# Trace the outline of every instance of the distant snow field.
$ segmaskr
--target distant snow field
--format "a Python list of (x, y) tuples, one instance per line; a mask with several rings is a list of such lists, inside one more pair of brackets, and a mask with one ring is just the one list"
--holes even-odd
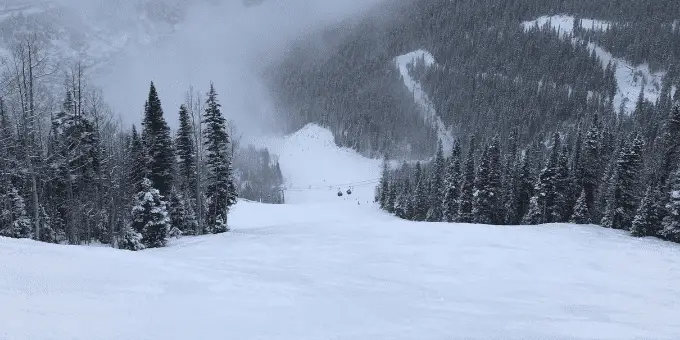
[(460, 339), (680, 339), (680, 246), (651, 239), (637, 239), (616, 231), (590, 226), (556, 225), (507, 227), (401, 221), (364, 202), (372, 197), (372, 186), (356, 186), (351, 199), (336, 196), (336, 187), (320, 189), (324, 184), (369, 180), (379, 176), (379, 162), (333, 146), (330, 131), (311, 125), (278, 142), (281, 166), (290, 188), (313, 187), (307, 191), (287, 191), (287, 198), (297, 204), (275, 205), (239, 202), (228, 219), (234, 231), (227, 234), (174, 239), (168, 248), (134, 252), (95, 247), (59, 246), (0, 237), (0, 339), (279, 339), (425, 340)]
[[(621, 58), (615, 58), (612, 54), (601, 47), (593, 43), (588, 43), (589, 48), (594, 51), (602, 61), (603, 69), (610, 61), (617, 64), (616, 77), (618, 85), (618, 90), (613, 101), (614, 109), (618, 111), (622, 106), (626, 112), (630, 113), (634, 111), (637, 99), (644, 85), (644, 97), (651, 102), (657, 102), (661, 86), (661, 81), (666, 72), (652, 72), (646, 63), (635, 66)], [(556, 15), (552, 16), (543, 16), (531, 21), (522, 22), (523, 28), (528, 29), (537, 25), (541, 27), (548, 24), (559, 32), (562, 37), (569, 35), (573, 32), (574, 17), (566, 15)], [(610, 23), (606, 21), (591, 19), (581, 19), (581, 24), (583, 28), (605, 30), (609, 28)]]

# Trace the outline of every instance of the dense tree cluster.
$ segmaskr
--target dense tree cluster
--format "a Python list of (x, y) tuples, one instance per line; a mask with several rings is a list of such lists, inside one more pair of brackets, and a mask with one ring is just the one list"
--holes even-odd
[[(78, 64), (68, 71), (62, 99), (55, 110), (52, 92), (39, 75), (44, 73), (45, 51), (28, 38), (18, 43), (12, 53), (12, 62), (2, 74), (10, 90), (0, 101), (0, 237), (31, 238), (47, 242), (75, 244), (98, 242), (130, 250), (164, 246), (171, 237), (228, 231), (227, 218), (230, 209), (236, 202), (239, 187), (233, 166), (234, 146), (228, 122), (221, 112), (215, 89), (212, 85), (205, 101), (191, 89), (186, 103), (178, 109), (179, 129), (172, 135), (156, 89), (151, 82), (140, 130), (133, 126), (129, 130), (117, 122), (102, 100), (99, 92), (86, 86), (82, 67)], [(249, 177), (260, 177), (259, 169), (250, 169)], [(280, 171), (270, 183), (280, 184)], [(267, 176), (273, 176), (271, 168), (266, 168)]]
[[(661, 122), (660, 134), (645, 133), (637, 111), (631, 116), (592, 116), (577, 125), (555, 132), (550, 139), (536, 141), (518, 148), (512, 136), (500, 143), (496, 136), (477, 147), (476, 138), (468, 143), (465, 160), (458, 141), (453, 145), (451, 154), (444, 160), (439, 151), (432, 161), (414, 166), (405, 163), (393, 170), (385, 163), (376, 198), (383, 209), (405, 219), (452, 222), (470, 222), (486, 224), (535, 224), (569, 222), (582, 224), (597, 223), (605, 227), (630, 231), (633, 236), (654, 236), (680, 243), (680, 101), (678, 97)], [(428, 210), (445, 212), (441, 215), (422, 214)], [(645, 103), (653, 110), (661, 109), (660, 104)], [(438, 178), (445, 178), (442, 185)]]

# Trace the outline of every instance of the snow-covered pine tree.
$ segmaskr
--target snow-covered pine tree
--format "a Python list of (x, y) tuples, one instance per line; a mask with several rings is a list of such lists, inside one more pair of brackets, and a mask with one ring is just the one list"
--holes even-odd
[(166, 203), (158, 190), (153, 187), (151, 180), (145, 177), (142, 181), (142, 190), (135, 196), (134, 205), (132, 209), (132, 229), (142, 235), (142, 243), (148, 248), (162, 247), (166, 245), (169, 232), (171, 227), (169, 215), (167, 209)]
[(422, 169), (420, 162), (417, 162), (415, 169), (414, 186), (415, 184), (414, 193), (412, 196), (412, 201), (411, 205), (413, 209), (412, 212), (412, 218), (417, 221), (425, 221), (428, 209), (428, 199), (429, 185), (427, 177)]
[(195, 139), (193, 125), (187, 109), (185, 105), (181, 105), (179, 111), (179, 126), (175, 140), (175, 150), (177, 158), (178, 181), (184, 193), (186, 194), (195, 192), (196, 178), (196, 149), (194, 143)]
[(458, 218), (459, 201), (461, 176), (461, 150), (460, 143), (456, 140), (453, 145), (451, 155), (447, 161), (446, 173), (443, 186), (444, 188), (444, 196), (442, 206), (443, 221), (448, 222), (455, 222)]
[(470, 141), (466, 158), (462, 180), (459, 203), (458, 222), (469, 223), (473, 222), (473, 216), (472, 212), (473, 208), (475, 173), (474, 155), (475, 151), (475, 139), (473, 135)]
[(536, 161), (535, 159), (537, 151), (531, 146), (526, 152), (522, 159), (519, 171), (515, 201), (516, 201), (516, 210), (508, 221), (509, 224), (520, 224), (529, 210), (531, 199), (534, 194), (534, 187), (536, 180), (533, 166)]
[(390, 183), (388, 161), (386, 157), (383, 161), (382, 168), (380, 183), (376, 199), (380, 206), (382, 210), (387, 210), (388, 204), (388, 200), (390, 192)]
[(178, 237), (182, 235), (193, 235), (197, 227), (197, 223), (195, 214), (191, 205), (187, 201), (182, 192), (173, 188), (170, 193), (168, 204), (168, 209), (171, 228), (169, 234), (170, 237)]
[(142, 124), (143, 125), (142, 142), (146, 158), (146, 177), (152, 181), (154, 187), (164, 196), (168, 195), (172, 186), (173, 180), (173, 167), (175, 162), (173, 148), (172, 139), (170, 135), (170, 130), (164, 117), (159, 97), (153, 82), (151, 82), (148, 98), (145, 107), (144, 118)]
[(569, 222), (577, 224), (588, 224), (592, 223), (590, 212), (587, 203), (586, 198), (586, 194), (585, 189), (582, 189), (580, 196), (577, 200), (571, 216)]
[(669, 194), (669, 199), (666, 206), (667, 214), (664, 218), (662, 224), (661, 236), (668, 240), (675, 242), (680, 242), (680, 169), (673, 174), (671, 188)]
[(130, 226), (124, 226), (120, 233), (120, 236), (118, 242), (118, 247), (121, 249), (136, 251), (141, 250), (145, 248), (144, 244), (142, 242), (142, 235)]
[(519, 154), (519, 133), (517, 129), (514, 129), (511, 134), (508, 140), (508, 146), (503, 167), (501, 170), (502, 184), (502, 192), (500, 200), (503, 208), (502, 215), (503, 224), (515, 224), (520, 223), (516, 219), (517, 206), (519, 202), (517, 201), (518, 181), (518, 173), (519, 167), (518, 160), (520, 159)]
[[(393, 210), (397, 217), (409, 220), (413, 219), (413, 215), (412, 202), (413, 201), (410, 182), (409, 178), (405, 178), (399, 192), (397, 193), (394, 201), (394, 205)], [(399, 186), (393, 186), (396, 192)]]
[(206, 126), (203, 131), (206, 151), (206, 166), (208, 171), (207, 186), (207, 197), (208, 209), (206, 217), (206, 233), (219, 233), (228, 231), (226, 218), (230, 208), (236, 203), (237, 195), (232, 166), (232, 157), (229, 146), (231, 141), (226, 128), (226, 121), (221, 112), (214, 86), (211, 84), (206, 103), (203, 122)]
[(484, 150), (480, 166), (479, 167), (475, 183), (475, 193), (473, 203), (473, 222), (483, 224), (502, 224), (498, 211), (500, 202), (499, 199), (501, 186), (500, 175), (500, 149), (498, 139), (494, 138), (490, 145)]
[(132, 191), (130, 192), (131, 196), (135, 194), (141, 190), (141, 182), (144, 177), (142, 176), (146, 171), (146, 156), (145, 156), (141, 138), (138, 133), (135, 125), (133, 124), (129, 141), (127, 148), (127, 169), (126, 180), (129, 186)]
[(661, 224), (660, 208), (659, 203), (661, 200), (657, 190), (653, 186), (649, 186), (646, 191), (635, 216), (632, 222), (631, 230), (631, 235), (637, 237), (654, 236), (658, 236), (660, 230)]
[(624, 145), (620, 151), (616, 164), (614, 179), (610, 186), (611, 192), (607, 205), (606, 214), (602, 221), (602, 226), (610, 228), (630, 230), (635, 213), (639, 203), (639, 191), (642, 161), (642, 151), (644, 146), (644, 142), (639, 134), (632, 135), (632, 140)]
[(5, 221), (4, 228), (0, 230), (0, 236), (15, 238), (33, 238), (32, 220), (28, 216), (26, 210), (26, 205), (24, 200), (14, 186), (10, 186), (8, 191), (3, 194), (2, 201), (5, 201), (8, 208), (2, 211), (2, 219)]
[(560, 179), (560, 155), (562, 151), (560, 133), (555, 133), (553, 137), (553, 147), (546, 166), (540, 173), (535, 189), (534, 195), (530, 201), (529, 211), (524, 220), (526, 224), (535, 224), (550, 223), (558, 221), (561, 215), (562, 203), (561, 197), (562, 193), (559, 191)]
[(582, 171), (580, 176), (583, 188), (586, 194), (586, 203), (589, 207), (589, 211), (593, 212), (595, 207), (595, 200), (602, 169), (602, 162), (600, 158), (600, 141), (601, 135), (599, 123), (597, 115), (595, 115), (583, 143), (582, 158)]
[(432, 222), (441, 222), (443, 219), (442, 203), (444, 194), (444, 180), (446, 168), (446, 161), (444, 157), (442, 141), (439, 139), (437, 151), (432, 168), (430, 183), (430, 188), (428, 198), (428, 206), (429, 206), (426, 217), (426, 220)]
[[(668, 183), (669, 178), (678, 167), (680, 160), (680, 100), (675, 100), (675, 101), (666, 121), (664, 129), (663, 140), (663, 155), (659, 177), (660, 182), (664, 184)], [(679, 91), (680, 90), (676, 90), (676, 97)]]

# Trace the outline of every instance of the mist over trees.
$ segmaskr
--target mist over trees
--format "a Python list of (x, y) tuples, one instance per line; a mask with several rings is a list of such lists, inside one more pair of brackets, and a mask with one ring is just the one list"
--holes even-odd
[[(241, 191), (255, 200), (254, 191), (273, 203), (283, 203), (279, 194), (282, 178), (277, 162), (252, 166), (246, 161), (234, 170), (234, 158), (247, 160), (252, 150), (240, 151), (232, 139), (233, 125), (221, 112), (217, 93), (212, 85), (205, 97), (190, 88), (185, 103), (176, 110), (164, 108), (154, 84), (150, 84), (147, 102), (143, 103), (144, 113), (141, 127), (124, 125), (113, 114), (97, 89), (88, 85), (85, 67), (78, 62), (65, 69), (49, 58), (49, 51), (35, 36), (26, 35), (17, 39), (11, 50), (11, 56), (4, 64), (2, 79), (7, 86), (0, 100), (0, 236), (34, 239), (52, 243), (81, 244), (95, 242), (131, 250), (165, 246), (171, 237), (228, 231), (227, 215)], [(168, 120), (179, 120), (179, 129), (172, 134), (168, 125)], [(56, 76), (63, 79), (62, 86), (53, 87)], [(236, 173), (244, 173), (242, 181), (236, 178)], [(271, 157), (265, 149), (256, 154), (266, 153), (267, 158)]]

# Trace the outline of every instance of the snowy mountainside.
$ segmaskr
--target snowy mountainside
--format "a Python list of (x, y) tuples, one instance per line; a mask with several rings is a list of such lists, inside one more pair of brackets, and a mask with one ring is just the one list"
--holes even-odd
[[(304, 128), (289, 136), (267, 142), (267, 147), (278, 156), (284, 178), (285, 190), (285, 202), (290, 203), (335, 202), (342, 201), (354, 204), (367, 204), (374, 201), (375, 187), (379, 181), (381, 161), (376, 159), (370, 159), (358, 154), (355, 150), (337, 147), (332, 132), (315, 124), (308, 124)], [(340, 197), (336, 196), (338, 191), (344, 194)], [(348, 189), (352, 191), (351, 195), (346, 194)]]
[[(613, 101), (614, 109), (618, 110), (622, 108), (629, 113), (634, 111), (637, 99), (644, 86), (644, 97), (652, 103), (656, 102), (659, 97), (661, 86), (661, 82), (666, 72), (652, 72), (647, 64), (643, 64), (635, 66), (623, 59), (614, 57), (611, 53), (594, 43), (589, 43), (588, 47), (596, 53), (602, 62), (603, 69), (610, 62), (617, 65), (616, 74), (618, 89)], [(573, 32), (574, 26), (574, 17), (566, 15), (556, 15), (552, 16), (542, 16), (534, 20), (522, 22), (523, 28), (528, 29), (537, 25), (541, 27), (548, 24), (560, 33), (562, 37), (570, 36)], [(582, 27), (588, 29), (605, 30), (609, 27), (610, 23), (606, 21), (593, 19), (580, 19)]]
[[(493, 339), (501, 335), (508, 339), (676, 339), (680, 334), (680, 323), (676, 316), (680, 300), (680, 247), (653, 239), (634, 239), (621, 232), (596, 227), (559, 224), (535, 226), (499, 226), (409, 222), (381, 212), (374, 205), (336, 197), (334, 188), (316, 188), (305, 191), (287, 191), (288, 199), (297, 204), (274, 205), (240, 201), (229, 214), (230, 233), (173, 239), (168, 247), (135, 252), (96, 247), (63, 246), (0, 237), (0, 339), (32, 340), (37, 339), (259, 339), (390, 339), (394, 340)], [(289, 187), (362, 180), (378, 177), (379, 161), (363, 158), (352, 151), (336, 147), (329, 131), (311, 123), (293, 135), (267, 142), (279, 156)], [(356, 197), (372, 198), (372, 186), (355, 187)]]
[(425, 67), (432, 67), (436, 65), (434, 57), (427, 51), (421, 49), (398, 56), (394, 59), (396, 64), (403, 79), (405, 85), (412, 94), (415, 102), (421, 107), (421, 111), (426, 122), (436, 127), (438, 138), (442, 141), (445, 152), (450, 151), (454, 139), (450, 129), (447, 128), (441, 118), (437, 113), (427, 94), (423, 89), (421, 84), (411, 74), (410, 69), (418, 62), (423, 62)]

